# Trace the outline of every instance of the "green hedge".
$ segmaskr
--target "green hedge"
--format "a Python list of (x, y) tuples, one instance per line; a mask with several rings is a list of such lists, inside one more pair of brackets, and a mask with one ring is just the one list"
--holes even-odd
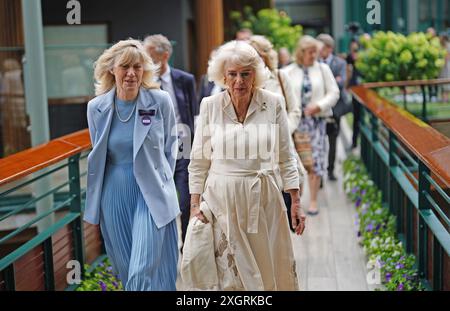
[(358, 53), (358, 59), (356, 65), (357, 69), (361, 72), (366, 82), (399, 81), (429, 79), (436, 79), (445, 63), (446, 50), (442, 47), (438, 38), (433, 38), (426, 34), (422, 33), (412, 33), (407, 36), (399, 33), (385, 32), (380, 31), (375, 34), (373, 38), (369, 39), (362, 37), (361, 40), (363, 50)]
[(379, 268), (381, 273), (381, 282), (385, 289), (392, 291), (408, 291), (425, 290), (420, 282), (417, 269), (415, 267), (415, 256), (406, 253), (401, 241), (398, 240), (396, 233), (396, 218), (390, 213), (388, 209), (382, 206), (381, 193), (370, 178), (361, 160), (351, 157), (344, 162), (344, 188), (347, 195), (354, 203), (357, 209), (357, 216), (358, 236), (371, 265)]

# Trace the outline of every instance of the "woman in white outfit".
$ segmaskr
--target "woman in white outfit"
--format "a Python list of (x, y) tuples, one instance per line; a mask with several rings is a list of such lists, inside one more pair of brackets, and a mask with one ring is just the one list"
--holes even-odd
[(328, 145), (328, 138), (326, 134), (326, 118), (332, 116), (332, 109), (336, 104), (340, 95), (338, 86), (331, 70), (328, 65), (319, 63), (317, 60), (319, 52), (321, 48), (321, 42), (310, 36), (306, 35), (299, 40), (296, 51), (296, 62), (283, 69), (287, 74), (289, 78), (295, 86), (295, 90), (294, 95), (302, 111), (302, 118), (296, 129), (300, 132), (308, 134), (311, 142), (313, 165), (312, 171), (308, 174), (310, 194), (310, 205), (308, 209), (308, 215), (317, 215), (319, 211), (318, 207), (317, 198), (321, 179), (327, 171)]
[[(225, 88), (223, 92), (203, 99), (193, 144), (189, 169), (189, 183), (191, 195), (191, 214), (205, 223), (212, 223), (214, 230), (214, 249), (218, 280), (218, 290), (298, 290), (298, 283), (291, 239), (281, 188), (290, 193), (292, 201), (292, 224), (297, 234), (302, 234), (305, 227), (305, 215), (300, 211), (299, 176), (296, 160), (290, 149), (290, 134), (282, 97), (260, 88), (267, 77), (265, 66), (258, 54), (249, 44), (241, 41), (233, 41), (221, 46), (209, 63), (208, 76), (216, 83)], [(185, 248), (186, 256), (191, 257), (193, 250)], [(202, 283), (201, 276), (195, 276)], [(207, 208), (208, 213), (202, 213)], [(204, 214), (213, 216), (208, 218)]]

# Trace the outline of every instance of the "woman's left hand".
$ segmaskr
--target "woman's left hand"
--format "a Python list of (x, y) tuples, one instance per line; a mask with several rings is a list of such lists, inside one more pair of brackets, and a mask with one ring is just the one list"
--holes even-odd
[(315, 104), (310, 104), (305, 108), (304, 113), (306, 117), (312, 116), (320, 112), (321, 111), (319, 106)]
[(305, 226), (306, 216), (302, 209), (300, 205), (300, 200), (295, 200), (297, 201), (292, 201), (291, 208), (291, 212), (292, 226), (294, 229), (296, 234), (298, 235), (302, 235), (305, 229)]

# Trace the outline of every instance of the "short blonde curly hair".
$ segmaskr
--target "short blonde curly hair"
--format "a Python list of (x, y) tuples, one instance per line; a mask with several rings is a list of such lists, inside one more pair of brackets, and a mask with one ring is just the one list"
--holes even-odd
[(153, 82), (153, 78), (156, 73), (158, 68), (147, 54), (141, 42), (133, 39), (129, 39), (127, 40), (122, 40), (115, 44), (104, 52), (97, 60), (95, 63), (94, 75), (95, 83), (95, 94), (100, 95), (105, 93), (112, 89), (115, 85), (115, 78), (111, 71), (112, 71), (115, 66), (133, 64), (139, 62), (142, 64), (144, 72), (141, 86), (148, 89), (160, 87), (157, 83)]
[(248, 41), (256, 50), (270, 71), (276, 70), (278, 66), (278, 56), (277, 52), (273, 48), (272, 43), (265, 37), (261, 35), (253, 35)]
[(303, 65), (302, 64), (302, 62), (303, 54), (305, 50), (313, 47), (317, 49), (317, 51), (320, 51), (323, 46), (323, 43), (313, 37), (308, 35), (303, 35), (299, 40), (296, 47), (295, 56), (297, 64)]
[(214, 54), (209, 62), (207, 74), (210, 81), (214, 81), (215, 83), (223, 88), (227, 87), (225, 83), (225, 67), (227, 64), (231, 64), (244, 67), (251, 67), (255, 72), (255, 78), (254, 87), (259, 87), (263, 85), (265, 81), (269, 76), (268, 70), (267, 70), (263, 61), (254, 48), (249, 44), (243, 41), (231, 41), (219, 47), (219, 48)]

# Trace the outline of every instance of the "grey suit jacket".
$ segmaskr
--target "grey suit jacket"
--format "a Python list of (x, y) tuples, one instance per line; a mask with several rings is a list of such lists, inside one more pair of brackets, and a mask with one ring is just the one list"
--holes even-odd
[[(178, 144), (174, 108), (168, 93), (157, 89), (149, 89), (141, 88), (138, 95), (133, 138), (133, 170), (137, 182), (156, 225), (159, 228), (171, 222), (180, 212), (173, 176), (177, 155)], [(114, 111), (112, 106), (115, 95), (115, 87), (112, 90), (93, 99), (88, 103), (87, 114), (90, 135), (93, 148), (88, 157), (88, 169), (86, 203), (84, 220), (93, 224), (98, 224), (100, 219), (100, 206), (107, 151), (108, 138)], [(151, 118), (151, 125), (143, 125), (140, 112), (150, 112), (152, 109), (155, 114)]]

